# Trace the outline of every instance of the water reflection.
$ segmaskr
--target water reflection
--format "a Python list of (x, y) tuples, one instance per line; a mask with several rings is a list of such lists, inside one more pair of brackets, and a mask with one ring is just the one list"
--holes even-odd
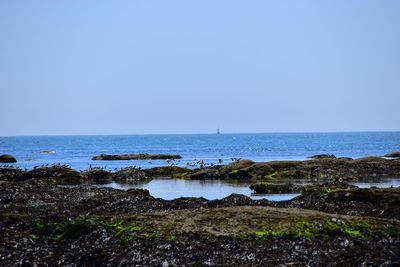
[(382, 188), (395, 187), (400, 187), (400, 177), (392, 178), (384, 178), (370, 177), (366, 177), (368, 178), (364, 178), (362, 181), (355, 183), (351, 183), (361, 188), (378, 187)]
[[(151, 195), (158, 198), (169, 200), (181, 197), (203, 197), (210, 200), (219, 199), (226, 197), (233, 193), (245, 195), (253, 199), (267, 199), (273, 201), (282, 201), (289, 200), (299, 195), (300, 194), (252, 194), (252, 192), (249, 188), (249, 185), (254, 182), (231, 180), (192, 180), (170, 179), (155, 179), (149, 182), (130, 184), (124, 184), (112, 182), (101, 186), (127, 190), (131, 188), (149, 189)], [(355, 185), (362, 188), (366, 188), (374, 186), (379, 187), (400, 187), (400, 178), (381, 178), (373, 177), (363, 179), (361, 182), (353, 183)], [(310, 184), (305, 181), (287, 181), (279, 180), (280, 183), (296, 182), (296, 184)]]
[(220, 199), (228, 196), (233, 193), (245, 195), (253, 199), (267, 199), (273, 201), (282, 201), (292, 199), (300, 194), (253, 194), (249, 187), (251, 183), (247, 182), (234, 183), (225, 181), (213, 180), (200, 180), (156, 179), (144, 184), (122, 184), (114, 182), (103, 186), (119, 189), (124, 189), (137, 188), (149, 190), (151, 195), (157, 198), (161, 198), (169, 200), (181, 197), (203, 197), (210, 200)]

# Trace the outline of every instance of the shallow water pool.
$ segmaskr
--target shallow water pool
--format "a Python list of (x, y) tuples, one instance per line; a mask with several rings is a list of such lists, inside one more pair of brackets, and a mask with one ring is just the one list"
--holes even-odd
[[(211, 200), (220, 199), (228, 196), (233, 193), (245, 195), (253, 199), (266, 199), (272, 201), (283, 201), (292, 199), (300, 194), (295, 193), (287, 194), (253, 194), (249, 187), (254, 182), (231, 180), (193, 180), (171, 179), (155, 179), (147, 183), (129, 184), (114, 183), (116, 182), (98, 186), (128, 190), (126, 189), (134, 188), (147, 189), (153, 197), (169, 200), (181, 197), (202, 197)], [(372, 177), (363, 179), (363, 182), (351, 183), (361, 188), (366, 188), (374, 186), (379, 187), (400, 187), (400, 178), (382, 178)], [(303, 185), (308, 183), (297, 181)], [(290, 181), (279, 181), (285, 183)]]
[(118, 189), (127, 189), (134, 188), (147, 189), (153, 197), (169, 200), (181, 197), (203, 197), (210, 200), (220, 199), (228, 196), (234, 193), (244, 195), (254, 199), (267, 199), (273, 201), (280, 201), (289, 200), (301, 194), (253, 194), (249, 187), (250, 183), (235, 183), (217, 180), (192, 180), (170, 179), (154, 179), (148, 183), (142, 184), (122, 184), (113, 182), (102, 186), (106, 187), (110, 187)]

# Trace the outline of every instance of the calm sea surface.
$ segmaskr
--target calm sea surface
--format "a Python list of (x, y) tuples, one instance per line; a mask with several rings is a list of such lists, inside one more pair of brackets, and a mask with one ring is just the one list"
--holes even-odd
[[(400, 151), (400, 132), (363, 132), (361, 133), (279, 133), (257, 134), (224, 134), (178, 135), (132, 135), (98, 136), (42, 136), (20, 137), (0, 137), (0, 154), (10, 154), (17, 158), (18, 162), (11, 165), (29, 169), (39, 165), (48, 164), (66, 164), (77, 170), (82, 170), (91, 167), (105, 167), (111, 170), (131, 166), (139, 166), (143, 168), (148, 168), (156, 166), (175, 165), (184, 167), (202, 160), (207, 164), (218, 164), (219, 158), (225, 163), (230, 163), (232, 158), (250, 159), (256, 161), (285, 160), (303, 160), (312, 155), (325, 153), (334, 154), (338, 157), (351, 157), (355, 158), (374, 155), (379, 156), (396, 151)], [(222, 198), (234, 193), (244, 194), (253, 198), (265, 198), (276, 201), (289, 199), (294, 197), (298, 194), (252, 195), (247, 183), (231, 183), (227, 181), (211, 181), (167, 180), (156, 179), (148, 183), (132, 185), (113, 184), (105, 185), (120, 189), (137, 188), (148, 189), (153, 196), (168, 199), (182, 197), (204, 197), (210, 199)], [(154, 161), (91, 161), (92, 157), (101, 153), (112, 154), (161, 153), (182, 155), (183, 159), (170, 162), (158, 160)], [(400, 186), (399, 178), (387, 178), (373, 181), (368, 180), (357, 185), (362, 187), (377, 186)], [(40, 153), (45, 150), (52, 151), (55, 153)]]
[[(283, 160), (303, 160), (312, 155), (325, 153), (334, 154), (339, 157), (361, 157), (373, 155), (380, 156), (393, 151), (400, 151), (400, 132), (357, 132), (353, 133), (278, 133), (256, 134), (241, 134), (157, 135), (73, 136), (41, 136), (19, 137), (0, 137), (0, 154), (10, 154), (17, 158), (18, 162), (13, 165), (25, 168), (31, 168), (36, 165), (59, 163), (68, 165), (77, 170), (87, 169), (90, 165), (94, 167), (120, 168), (135, 165), (145, 168), (172, 164), (165, 161), (91, 161), (92, 157), (102, 153), (113, 154), (157, 153), (178, 154), (183, 156), (183, 160), (176, 160), (174, 164), (181, 166), (201, 160), (207, 163), (218, 164), (218, 159), (222, 159), (225, 163), (229, 163), (232, 158), (250, 159), (256, 161)], [(55, 151), (55, 153), (40, 153), (45, 150)]]

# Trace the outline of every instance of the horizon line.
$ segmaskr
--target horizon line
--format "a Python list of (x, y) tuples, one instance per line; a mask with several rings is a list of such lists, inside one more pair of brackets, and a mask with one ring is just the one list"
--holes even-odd
[[(145, 135), (218, 135), (217, 132), (210, 132), (208, 133), (140, 133), (118, 134), (60, 134), (26, 135), (0, 135), (0, 137), (51, 137), (72, 136), (129, 136), (136, 135), (134, 136)], [(228, 135), (237, 134), (302, 134), (325, 133), (381, 133), (379, 132), (387, 133), (391, 133), (400, 132), (400, 130), (388, 130), (380, 131), (374, 130), (372, 131), (299, 131), (283, 132), (285, 131), (267, 132), (223, 132), (219, 133), (219, 135), (230, 134)]]

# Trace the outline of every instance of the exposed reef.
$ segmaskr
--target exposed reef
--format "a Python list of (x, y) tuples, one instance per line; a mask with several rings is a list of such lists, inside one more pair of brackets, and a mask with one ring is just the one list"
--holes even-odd
[(57, 152), (53, 150), (44, 150), (39, 153), (46, 154), (54, 154)]
[(92, 160), (159, 160), (176, 159), (180, 159), (183, 157), (179, 155), (159, 154), (141, 154), (121, 155), (115, 155), (101, 154), (93, 157)]
[(400, 158), (400, 152), (394, 152), (392, 153), (390, 153), (383, 156), (385, 157), (396, 158)]
[(136, 167), (130, 167), (112, 172), (97, 168), (93, 168), (86, 171), (78, 172), (64, 165), (41, 166), (36, 167), (32, 170), (23, 170), (15, 168), (11, 166), (4, 166), (0, 168), (0, 179), (5, 175), (8, 177), (3, 179), (16, 181), (34, 178), (46, 179), (55, 183), (68, 184), (75, 184), (84, 181), (116, 181), (124, 183), (139, 181), (148, 181), (154, 178), (165, 177), (179, 179), (195, 179), (199, 180), (214, 179), (253, 180), (253, 181), (266, 180), (270, 181), (285, 180), (290, 180), (294, 182), (300, 180), (308, 182), (342, 182), (357, 181), (363, 177), (386, 177), (391, 176), (400, 177), (400, 159), (387, 159), (380, 157), (365, 157), (360, 159), (340, 158), (324, 158), (300, 161), (280, 161), (256, 162), (249, 160), (238, 160), (225, 165), (217, 165), (193, 169), (186, 168), (175, 166), (165, 166), (143, 169)]
[(4, 155), (0, 155), (0, 163), (15, 163), (17, 162), (16, 158), (8, 154), (2, 154)]
[(39, 178), (22, 181), (0, 182), (0, 234), (3, 240), (0, 244), (0, 266), (36, 265), (41, 266), (65, 265), (70, 266), (222, 266), (264, 266), (268, 265), (329, 266), (397, 266), (400, 262), (400, 188), (379, 189), (375, 188), (331, 191), (311, 190), (289, 201), (275, 202), (264, 200), (253, 200), (242, 195), (234, 194), (219, 200), (207, 200), (203, 198), (181, 198), (173, 200), (165, 200), (152, 197), (147, 190), (133, 189), (127, 191), (83, 185), (72, 187), (61, 187)]
[(189, 176), (192, 179), (292, 179), (296, 180), (300, 179), (314, 181), (322, 180), (331, 181), (356, 181), (362, 177), (371, 176), (400, 176), (400, 161), (396, 159), (390, 160), (379, 157), (365, 157), (360, 159), (342, 158), (322, 158), (310, 160), (298, 161), (281, 161), (259, 162), (254, 162), (246, 160), (242, 160), (226, 165), (220, 165), (197, 169)]
[(270, 182), (258, 182), (249, 186), (249, 188), (258, 194), (284, 193), (293, 193), (316, 192), (325, 192), (325, 193), (343, 190), (349, 190), (359, 188), (355, 186), (345, 183), (329, 183), (321, 184), (299, 185), (290, 183), (284, 184), (277, 184)]
[(10, 166), (0, 167), (0, 180), (10, 181), (14, 181), (16, 182), (31, 179), (43, 180), (53, 184), (68, 185), (76, 185), (84, 182), (101, 183), (99, 184), (109, 183), (112, 181), (123, 183), (130, 183), (150, 181), (152, 178), (146, 175), (144, 171), (139, 168), (133, 167), (129, 167), (112, 172), (99, 168), (91, 168), (91, 169), (79, 172), (70, 168), (66, 165), (59, 165), (56, 164), (48, 166), (40, 166), (36, 167), (31, 170), (24, 170)]
[(332, 154), (318, 154), (320, 155), (315, 155), (308, 158), (316, 159), (327, 158), (336, 158), (336, 156)]

